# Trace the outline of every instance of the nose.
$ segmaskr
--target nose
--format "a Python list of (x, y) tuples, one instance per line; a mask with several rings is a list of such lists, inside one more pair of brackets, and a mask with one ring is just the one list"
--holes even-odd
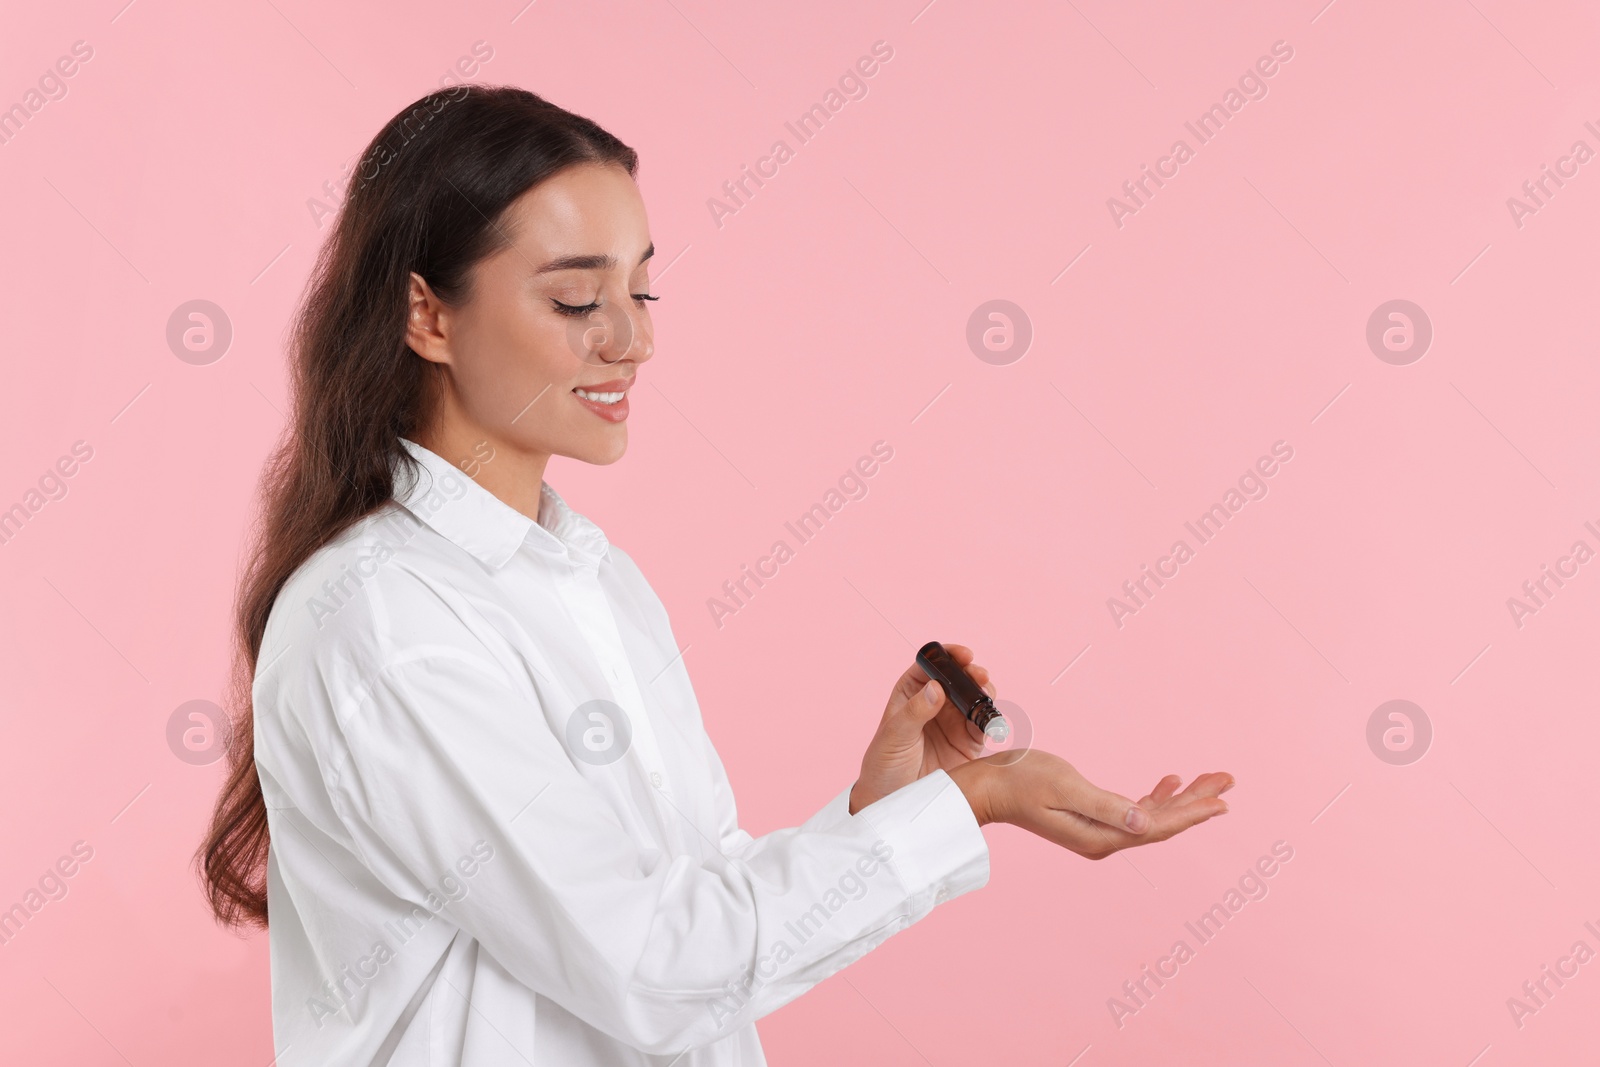
[(612, 299), (588, 315), (581, 337), (581, 357), (586, 362), (610, 365), (625, 360), (641, 363), (653, 356), (653, 330), (648, 314), (644, 309), (635, 307), (631, 294), (625, 294), (621, 300)]

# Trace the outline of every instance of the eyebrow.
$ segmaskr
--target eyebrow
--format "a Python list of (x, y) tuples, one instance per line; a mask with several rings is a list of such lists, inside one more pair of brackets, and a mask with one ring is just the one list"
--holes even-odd
[[(615, 256), (608, 254), (582, 254), (566, 256), (553, 260), (536, 270), (537, 274), (568, 270), (610, 270), (615, 268), (618, 262)], [(652, 242), (647, 248), (638, 262), (640, 266), (654, 255), (655, 249)]]

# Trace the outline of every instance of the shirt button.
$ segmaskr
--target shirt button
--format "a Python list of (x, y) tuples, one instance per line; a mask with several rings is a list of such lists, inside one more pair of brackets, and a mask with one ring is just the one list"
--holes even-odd
[(936, 902), (942, 903), (948, 900), (948, 889), (941, 885), (936, 894)]
[(662, 784), (662, 775), (658, 772), (650, 772), (650, 780), (652, 785), (659, 788)]

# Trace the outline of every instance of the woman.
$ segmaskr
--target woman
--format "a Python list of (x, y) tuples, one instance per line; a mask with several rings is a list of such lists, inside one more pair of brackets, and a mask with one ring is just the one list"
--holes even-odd
[[(1001, 764), (917, 666), (899, 677), (856, 780), (803, 825), (754, 838), (739, 829), (726, 774), (709, 739), (664, 609), (631, 559), (542, 480), (552, 454), (608, 465), (624, 454), (629, 391), (653, 350), (648, 269), (653, 251), (631, 150), (593, 123), (518, 89), (464, 86), (431, 94), (392, 119), (369, 147), (311, 281), (294, 337), (294, 423), (267, 471), (263, 523), (240, 593), (238, 718), (228, 780), (199, 856), (214, 912), (226, 923), (270, 925), (275, 1040), (281, 1065), (763, 1064), (754, 1022), (989, 875), (981, 824), (1007, 820), (1091, 858), (1167, 837), (1225, 810), (1226, 774), (1203, 775), (1181, 793), (1170, 776), (1138, 804), (1088, 784), (1067, 764), (1042, 752)], [(992, 695), (994, 685), (966, 647), (950, 651)]]

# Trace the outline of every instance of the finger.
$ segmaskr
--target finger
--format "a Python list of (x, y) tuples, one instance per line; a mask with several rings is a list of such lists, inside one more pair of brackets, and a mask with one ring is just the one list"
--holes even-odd
[(993, 700), (997, 695), (997, 690), (987, 669), (980, 665), (973, 663), (966, 666), (965, 670), (973, 679)]
[(1232, 788), (1235, 783), (1231, 774), (1224, 772), (1211, 772), (1198, 776), (1183, 792), (1184, 797), (1216, 797)]
[(1156, 813), (1154, 830), (1145, 836), (1145, 840), (1164, 840), (1211, 818), (1228, 812), (1227, 803), (1219, 798), (1201, 798), (1177, 808), (1167, 807)]
[(1097, 858), (1143, 843), (1145, 838), (1072, 812), (1056, 812), (1060, 820), (1053, 824), (1051, 839), (1082, 854)]
[(1146, 799), (1159, 803), (1165, 801), (1171, 797), (1182, 783), (1181, 777), (1174, 774), (1166, 776), (1159, 781), (1151, 793)]
[[(974, 663), (972, 650), (967, 646), (955, 643), (942, 643), (954, 661), (993, 699), (997, 696), (997, 690), (987, 669), (981, 665)], [(927, 678), (927, 674), (917, 667), (915, 676), (919, 680)]]
[(1115, 793), (1101, 789), (1081, 778), (1071, 792), (1072, 809), (1114, 830), (1123, 830), (1135, 835), (1145, 833), (1153, 825), (1150, 813), (1127, 798)]
[(971, 663), (974, 655), (970, 648), (961, 644), (941, 642), (956, 663), (964, 667)]
[(910, 697), (901, 708), (901, 719), (909, 731), (920, 731), (924, 725), (938, 713), (945, 700), (943, 689), (939, 682), (930, 679)]
[(981, 755), (988, 739), (948, 698), (936, 714), (934, 721), (945, 741), (953, 748), (972, 759)]
[(1155, 813), (1150, 828), (1143, 833), (1137, 834), (1066, 811), (1053, 813), (1057, 818), (1049, 823), (1046, 836), (1057, 843), (1090, 855), (1104, 855), (1132, 847), (1163, 841), (1217, 815), (1226, 814), (1226, 803), (1217, 798), (1202, 798), (1178, 810), (1164, 808)]
[(879, 726), (879, 734), (900, 744), (909, 744), (919, 737), (924, 725), (939, 709), (944, 700), (944, 695), (939, 683), (930, 680), (916, 667), (903, 674), (892, 691)]
[[(966, 671), (980, 687), (993, 699), (997, 694), (987, 669), (973, 662), (973, 652), (968, 646), (952, 643), (942, 643), (953, 660)], [(918, 678), (925, 678), (928, 676), (918, 668)]]
[(904, 701), (912, 699), (931, 678), (919, 665), (913, 664), (898, 679), (891, 694), (891, 701)]

